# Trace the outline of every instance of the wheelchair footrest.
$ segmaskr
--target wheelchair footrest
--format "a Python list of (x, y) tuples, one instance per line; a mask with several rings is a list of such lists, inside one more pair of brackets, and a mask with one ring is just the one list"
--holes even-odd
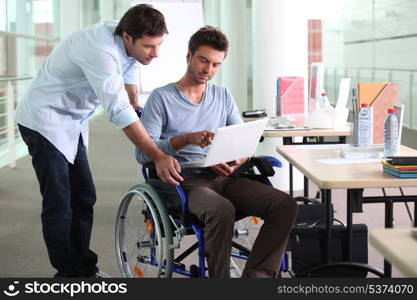
[(193, 264), (193, 265), (190, 266), (190, 277), (193, 278), (199, 278), (200, 276), (200, 270), (198, 266)]
[(174, 261), (173, 263), (173, 267), (178, 270), (185, 271), (185, 264), (176, 262)]

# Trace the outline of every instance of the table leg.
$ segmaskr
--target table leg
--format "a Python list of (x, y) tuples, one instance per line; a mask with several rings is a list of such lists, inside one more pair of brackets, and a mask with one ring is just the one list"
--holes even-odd
[(326, 262), (329, 263), (331, 262), (331, 247), (332, 243), (331, 238), (331, 232), (332, 228), (331, 228), (333, 221), (333, 214), (331, 204), (331, 190), (323, 189), (321, 191), (322, 203), (326, 203), (326, 249), (325, 254)]
[(414, 201), (414, 227), (417, 227), (417, 201)]
[(292, 137), (283, 137), (283, 145), (291, 145), (293, 144), (292, 139)]
[(291, 164), (289, 164), (289, 194), (292, 198), (293, 196), (293, 165)]
[[(386, 199), (385, 204), (385, 228), (393, 228), (393, 203), (392, 199)], [(392, 267), (390, 263), (386, 260), (384, 258), (384, 275), (389, 278), (392, 276)], [(384, 192), (384, 197), (385, 195), (385, 190)]]
[(304, 197), (308, 198), (309, 196), (309, 184), (308, 179), (305, 175), (304, 178)]
[(348, 261), (351, 262), (352, 262), (352, 224), (353, 214), (352, 201), (354, 201), (354, 199), (352, 199), (352, 195), (353, 196), (350, 190), (348, 190), (347, 193), (347, 220), (348, 240)]

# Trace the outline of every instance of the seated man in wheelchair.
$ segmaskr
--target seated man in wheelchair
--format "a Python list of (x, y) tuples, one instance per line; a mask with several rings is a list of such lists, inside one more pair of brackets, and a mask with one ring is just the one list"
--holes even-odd
[[(204, 249), (210, 277), (230, 277), (230, 255), (232, 244), (234, 223), (237, 215), (256, 216), (264, 220), (241, 277), (276, 277), (279, 270), (281, 259), (285, 251), (289, 235), (297, 213), (297, 204), (288, 194), (256, 181), (234, 176), (234, 172), (248, 160), (243, 159), (207, 168), (182, 169), (184, 180), (182, 185), (188, 200), (188, 210), (204, 224)], [(141, 120), (151, 138), (164, 152), (173, 156), (180, 162), (199, 160), (205, 157), (213, 133), (217, 128), (243, 122), (231, 94), (223, 87), (207, 82), (216, 74), (227, 54), (228, 41), (224, 34), (212, 27), (207, 26), (200, 29), (190, 38), (186, 59), (188, 64), (186, 73), (179, 81), (156, 89), (152, 92), (145, 106)], [(150, 162), (138, 148), (136, 154), (138, 162), (142, 164)]]

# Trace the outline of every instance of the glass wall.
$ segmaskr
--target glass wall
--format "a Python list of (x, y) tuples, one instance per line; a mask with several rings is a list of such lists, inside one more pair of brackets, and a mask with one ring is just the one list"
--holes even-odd
[[(337, 99), (338, 87), (341, 77), (352, 77), (352, 87), (359, 82), (371, 81), (376, 82), (399, 82), (401, 102), (405, 105), (404, 126), (417, 129), (417, 31), (417, 1), (411, 0), (345, 0), (339, 1), (339, 6), (333, 8), (332, 16), (323, 16), (323, 60), (326, 66), (326, 89), (330, 99)], [(325, 0), (320, 0), (315, 3), (325, 3)]]
[(130, 5), (131, 1), (127, 0), (0, 0), (0, 168), (12, 161), (14, 156), (20, 157), (26, 153), (26, 148), (20, 139), (16, 126), (12, 127), (12, 122), (7, 121), (11, 119), (16, 104), (26, 89), (47, 56), (63, 36), (104, 19), (114, 19), (115, 16), (119, 17)]
[[(25, 147), (20, 147), (22, 144), (18, 135), (18, 131), (16, 127), (12, 130), (6, 125), (11, 112), (14, 108), (17, 101), (27, 87), (31, 79), (43, 62), (46, 56), (50, 53), (54, 46), (59, 41), (60, 31), (60, 0), (0, 0), (0, 167), (8, 163), (10, 159), (10, 146), (15, 147), (17, 144), (17, 157), (25, 153)], [(14, 141), (8, 138), (9, 134), (14, 132), (15, 137)], [(8, 101), (12, 103), (8, 105)]]
[[(320, 37), (320, 41), (316, 41), (321, 53), (310, 53), (311, 57), (320, 57), (326, 66), (325, 79), (325, 88), (330, 100), (335, 103), (338, 95), (340, 79), (349, 76), (352, 80), (351, 87), (356, 86), (358, 82), (364, 81), (385, 82), (391, 81), (399, 83), (400, 87), (401, 101), (405, 106), (405, 126), (417, 129), (417, 0), (298, 0), (302, 13), (311, 22), (315, 20), (321, 22)], [(230, 41), (235, 42), (242, 35), (247, 35), (249, 61), (246, 56), (241, 58), (243, 63), (248, 64), (248, 107), (252, 108), (251, 99), (252, 75), (251, 65), (252, 50), (259, 45), (253, 45), (251, 38), (261, 33), (253, 32), (253, 23), (250, 17), (253, 13), (252, 7), (257, 3), (265, 0), (246, 0), (249, 13), (247, 17), (248, 28), (242, 28), (237, 34), (222, 24), (222, 20), (229, 20), (233, 17), (226, 13), (224, 7), (227, 0), (204, 0), (204, 13), (206, 22), (219, 27), (229, 34)], [(224, 83), (228, 82), (226, 76), (233, 77), (233, 73), (229, 75), (221, 71), (216, 78), (217, 82)], [(245, 18), (245, 10), (239, 11), (241, 18)], [(313, 33), (318, 28), (309, 28), (309, 34)], [(275, 39), (272, 33), (267, 39)], [(292, 30), (286, 29), (290, 36)], [(277, 48), (277, 55), (281, 54)], [(313, 45), (312, 50), (317, 50)]]

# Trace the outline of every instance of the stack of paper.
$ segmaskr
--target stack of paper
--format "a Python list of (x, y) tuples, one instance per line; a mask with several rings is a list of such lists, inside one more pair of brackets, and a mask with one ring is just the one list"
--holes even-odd
[(342, 158), (378, 158), (383, 156), (383, 152), (384, 150), (383, 145), (373, 145), (365, 148), (353, 146), (354, 145), (350, 145), (350, 147), (347, 147), (343, 149), (342, 148), (340, 153)]
[(385, 159), (383, 162), (382, 160), (383, 166), (383, 171), (387, 173), (395, 176), (401, 178), (417, 178), (417, 165), (393, 165), (387, 161)]

